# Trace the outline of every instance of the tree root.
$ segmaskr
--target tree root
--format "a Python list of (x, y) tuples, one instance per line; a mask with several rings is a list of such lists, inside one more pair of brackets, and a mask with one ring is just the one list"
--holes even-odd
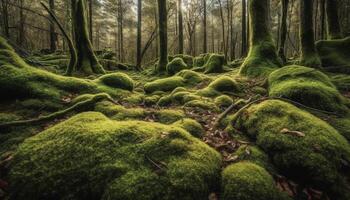
[(67, 114), (70, 113), (74, 111), (82, 112), (83, 111), (87, 111), (94, 105), (98, 102), (102, 100), (107, 100), (116, 103), (108, 94), (104, 93), (100, 93), (95, 95), (89, 99), (79, 102), (75, 104), (70, 107), (50, 114), (45, 116), (43, 116), (33, 119), (8, 122), (0, 124), (0, 129), (11, 128), (9, 127), (18, 126), (31, 125), (40, 124), (54, 119), (61, 118)]

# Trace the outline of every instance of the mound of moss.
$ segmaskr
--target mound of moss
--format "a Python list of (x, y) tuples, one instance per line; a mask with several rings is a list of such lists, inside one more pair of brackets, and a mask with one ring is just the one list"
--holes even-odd
[(241, 162), (227, 166), (222, 173), (222, 199), (225, 200), (274, 200), (289, 199), (287, 196), (283, 195), (279, 192), (271, 175), (263, 168), (259, 166), (249, 162)]
[(239, 87), (236, 81), (235, 81), (231, 78), (227, 76), (220, 76), (222, 77), (218, 78), (212, 82), (205, 88), (201, 90), (198, 91), (197, 94), (203, 96), (208, 97), (212, 97), (220, 95), (222, 93), (229, 93), (227, 94), (239, 92)]
[(350, 146), (346, 139), (341, 135), (332, 127), (320, 119), (288, 103), (277, 100), (268, 100), (250, 107), (237, 114), (234, 119), (233, 126), (245, 134), (270, 156), (274, 164), (284, 175), (304, 184), (325, 190), (330, 194), (338, 197), (350, 194), (343, 194), (346, 189), (345, 184), (346, 177), (349, 178), (349, 174), (344, 173), (343, 169), (350, 160)]
[(147, 83), (144, 85), (144, 89), (146, 93), (152, 93), (158, 91), (168, 92), (173, 90), (178, 87), (185, 86), (185, 79), (179, 76), (174, 76), (172, 77), (165, 78), (163, 79), (159, 79), (149, 83)]
[(259, 147), (253, 146), (241, 145), (234, 154), (236, 157), (237, 155), (237, 160), (235, 161), (248, 161), (255, 164), (260, 166), (270, 172), (275, 172), (274, 168), (271, 163), (270, 159), (266, 153), (262, 151)]
[(316, 47), (324, 69), (331, 72), (345, 73), (350, 74), (350, 53), (348, 49), (350, 48), (350, 37), (348, 37), (343, 39), (329, 40), (323, 40), (319, 41), (316, 43)]
[(231, 106), (233, 102), (232, 98), (226, 95), (222, 95), (217, 97), (216, 97), (214, 101), (214, 102), (217, 106), (221, 108), (225, 108)]
[(280, 97), (289, 99), (310, 107), (326, 111), (342, 113), (346, 112), (348, 110), (344, 104), (344, 99), (336, 88), (331, 82), (328, 76), (319, 71), (314, 69), (301, 66), (291, 65), (293, 66), (287, 66), (275, 71), (270, 75), (268, 79), (269, 85), (269, 95), (273, 97)]
[(189, 132), (192, 136), (199, 138), (201, 138), (204, 134), (205, 131), (204, 130), (201, 124), (199, 123), (195, 120), (189, 118), (185, 118), (175, 122), (172, 125), (180, 127), (184, 129)]
[(167, 72), (169, 75), (173, 75), (178, 72), (180, 72), (180, 71), (188, 68), (187, 64), (184, 62), (182, 58), (175, 58), (167, 64), (166, 68)]
[(221, 160), (220, 155), (201, 141), (192, 136), (182, 128), (141, 121), (112, 121), (100, 113), (90, 112), (77, 115), (28, 139), (20, 145), (15, 154), (10, 173), (8, 177), (11, 183), (12, 198), (17, 199), (146, 199), (204, 199), (208, 197), (212, 187), (218, 184)]
[(203, 81), (203, 80), (208, 77), (206, 77), (203, 75), (197, 72), (190, 70), (183, 70), (178, 73), (177, 72), (177, 76), (180, 76), (185, 79), (186, 83), (192, 85), (198, 84), (199, 83)]
[(211, 54), (210, 56), (203, 67), (204, 69), (204, 73), (220, 73), (224, 71), (224, 69), (223, 67), (225, 63), (225, 59), (224, 55), (215, 54)]
[(113, 88), (118, 88), (127, 90), (132, 91), (134, 88), (134, 82), (127, 74), (121, 73), (110, 73), (112, 74), (107, 74), (100, 77), (98, 80), (104, 84)]
[(168, 57), (170, 62), (172, 62), (174, 59), (181, 58), (187, 66), (191, 68), (192, 67), (194, 62), (194, 58), (190, 55), (182, 54), (175, 54), (177, 55), (169, 56)]

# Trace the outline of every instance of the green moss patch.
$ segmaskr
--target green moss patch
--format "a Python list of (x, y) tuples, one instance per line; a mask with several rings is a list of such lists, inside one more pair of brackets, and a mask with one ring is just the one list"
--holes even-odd
[(118, 88), (127, 90), (132, 91), (134, 88), (134, 81), (127, 75), (123, 73), (110, 73), (112, 74), (103, 75), (97, 80), (104, 84), (113, 88)]
[(185, 118), (175, 122), (172, 125), (180, 127), (184, 129), (189, 132), (192, 136), (199, 138), (201, 138), (204, 134), (205, 132), (201, 124), (199, 123), (195, 120), (189, 118)]
[(170, 61), (166, 67), (167, 72), (169, 75), (173, 75), (178, 72), (180, 72), (180, 71), (188, 68), (187, 64), (184, 62), (182, 58), (175, 58), (171, 61)]
[(208, 197), (212, 187), (218, 184), (221, 160), (220, 155), (214, 150), (182, 129), (171, 126), (138, 121), (119, 122), (110, 120), (100, 113), (89, 112), (77, 115), (27, 140), (21, 144), (15, 154), (9, 176), (13, 193), (13, 198), (40, 199), (155, 199), (204, 199)]
[(319, 71), (314, 69), (305, 67), (293, 65), (284, 67), (272, 73), (269, 77), (269, 95), (273, 97), (281, 97), (289, 99), (310, 107), (322, 110), (327, 111), (342, 113), (347, 112), (347, 108), (344, 104), (344, 100), (336, 88), (331, 82), (329, 78), (326, 75)]
[(350, 146), (346, 139), (333, 128), (325, 122), (318, 118), (290, 104), (277, 100), (269, 100), (250, 107), (237, 115), (233, 126), (245, 134), (270, 156), (275, 166), (285, 175), (304, 184), (319, 188), (326, 190), (333, 195), (343, 195), (341, 191), (345, 189), (344, 183), (346, 175), (342, 170), (344, 166), (344, 161), (349, 163), (350, 159)]
[(179, 76), (172, 76), (172, 77), (160, 79), (154, 81), (149, 83), (146, 83), (144, 87), (146, 93), (152, 93), (156, 91), (160, 91), (167, 92), (171, 91), (178, 87), (185, 86), (185, 79)]
[(197, 92), (198, 95), (208, 97), (214, 97), (219, 95), (223, 93), (227, 93), (230, 94), (239, 92), (239, 88), (237, 83), (231, 78), (227, 76), (223, 76), (219, 78), (218, 78), (212, 82), (205, 88)]

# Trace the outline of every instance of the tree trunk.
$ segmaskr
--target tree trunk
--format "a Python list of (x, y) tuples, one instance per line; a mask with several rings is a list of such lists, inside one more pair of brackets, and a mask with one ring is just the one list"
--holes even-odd
[(9, 27), (8, 10), (8, 0), (1, 0), (2, 12), (3, 25), (4, 33), (3, 33), (8, 40), (10, 38)]
[(326, 0), (326, 5), (327, 23), (327, 38), (330, 39), (338, 39), (342, 38), (342, 35), (339, 20), (338, 16), (338, 12), (337, 1), (335, 0)]
[(227, 58), (226, 42), (225, 39), (225, 22), (224, 17), (222, 4), (221, 0), (218, 0), (220, 11), (221, 24), (222, 28), (222, 49), (225, 57), (225, 61)]
[(203, 53), (207, 53), (207, 46), (208, 48), (207, 41), (207, 5), (206, 0), (203, 0)]
[(315, 49), (314, 39), (313, 20), (313, 0), (301, 0), (300, 3), (300, 25), (299, 32), (300, 38), (301, 54), (300, 63), (305, 66), (309, 67), (313, 67), (317, 68), (321, 66), (321, 63), (319, 58)]
[[(53, 19), (51, 16), (52, 22), (50, 22), (49, 31), (50, 29), (50, 50), (51, 52), (55, 52), (57, 49), (56, 43), (57, 39), (57, 36), (55, 32), (55, 25), (53, 21)], [(55, 1), (53, 0), (49, 0), (49, 5), (50, 11), (52, 11), (54, 15), (55, 13)]]
[(141, 64), (142, 60), (141, 53), (142, 33), (142, 0), (138, 0), (137, 15), (138, 20), (137, 29), (137, 58), (136, 67), (139, 71), (141, 68)]
[(86, 8), (86, 0), (71, 0), (72, 6), (72, 24), (74, 32), (75, 38), (75, 44), (77, 52), (77, 70), (85, 73), (86, 74), (95, 74), (93, 73), (101, 74), (106, 73), (98, 61), (96, 55), (94, 54), (91, 42), (89, 39), (88, 28)]
[(24, 0), (20, 0), (20, 5), (19, 10), (20, 8), (19, 17), (19, 23), (18, 28), (19, 26), (18, 33), (18, 41), (17, 41), (20, 46), (22, 46), (24, 41), (24, 25), (25, 21), (24, 17), (23, 8)]
[(241, 31), (241, 36), (242, 40), (241, 43), (242, 41), (241, 48), (241, 57), (245, 57), (247, 52), (247, 39), (246, 34), (247, 36), (246, 29), (247, 31), (246, 25), (247, 21), (246, 20), (246, 0), (242, 0), (242, 13), (241, 28), (242, 26)]
[(184, 37), (183, 20), (183, 15), (182, 4), (182, 0), (178, 0), (178, 27), (179, 25), (178, 30), (179, 31), (178, 38), (178, 52), (179, 54), (183, 54), (184, 50)]
[(159, 60), (158, 64), (157, 69), (158, 72), (162, 72), (166, 71), (166, 67), (168, 63), (168, 53), (167, 34), (167, 12), (166, 1), (168, 0), (157, 0), (158, 2), (158, 20), (159, 28), (158, 26), (159, 36)]
[(278, 53), (279, 57), (283, 60), (284, 64), (286, 62), (285, 49), (285, 45), (287, 33), (287, 22), (288, 10), (289, 0), (280, 0), (282, 1), (281, 12), (282, 13), (280, 25), (279, 40), (279, 48)]
[(92, 44), (93, 42), (93, 9), (92, 11), (93, 7), (93, 0), (89, 0), (89, 37)]
[(319, 35), (322, 40), (325, 39), (325, 0), (320, 0), (320, 5), (319, 3), (320, 9), (320, 35)]

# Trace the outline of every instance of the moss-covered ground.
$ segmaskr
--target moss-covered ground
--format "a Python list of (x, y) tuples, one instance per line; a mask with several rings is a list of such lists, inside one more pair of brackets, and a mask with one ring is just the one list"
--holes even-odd
[(58, 53), (47, 55), (37, 55), (22, 59), (5, 41), (0, 40), (0, 174), (0, 199), (238, 199), (242, 200), (271, 199), (350, 199), (350, 159), (350, 76), (345, 74), (322, 72), (315, 69), (299, 66), (271, 67), (264, 77), (247, 78), (242, 75), (236, 62), (224, 63), (220, 54), (206, 54), (195, 57), (184, 55), (169, 56), (168, 73), (156, 74), (153, 65), (145, 66), (142, 72), (136, 71), (132, 65), (116, 62), (110, 52), (101, 52), (97, 54), (107, 73), (103, 76), (77, 77), (64, 77), (67, 56)]

